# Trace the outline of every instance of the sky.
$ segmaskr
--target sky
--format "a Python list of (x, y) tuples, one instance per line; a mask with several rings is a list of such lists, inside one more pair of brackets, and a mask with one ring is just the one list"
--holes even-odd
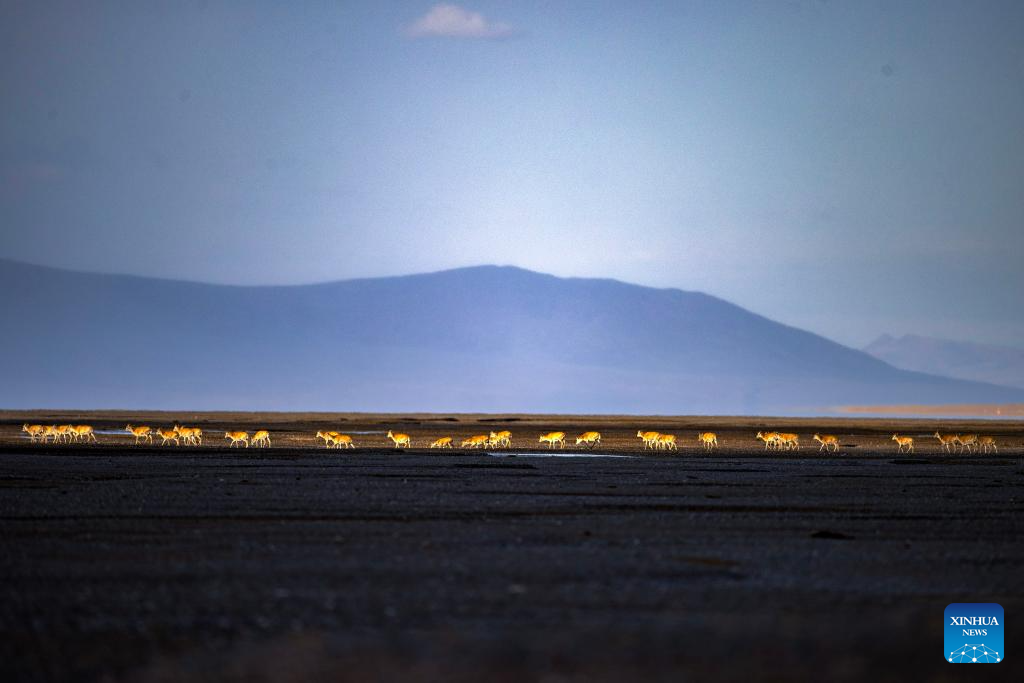
[(70, 268), (239, 284), (299, 283), (422, 272), (483, 263), (508, 264), (564, 276), (610, 277), (641, 284), (703, 291), (854, 347), (886, 332), (1024, 346), (1024, 4), (1019, 1), (601, 2), (279, 2), (198, 0), (57, 2), (0, 0), (0, 257)]

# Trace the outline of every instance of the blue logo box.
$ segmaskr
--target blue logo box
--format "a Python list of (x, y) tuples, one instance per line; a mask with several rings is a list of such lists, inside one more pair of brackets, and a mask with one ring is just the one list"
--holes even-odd
[(1004, 645), (1004, 609), (997, 603), (951, 603), (945, 608), (944, 645), (944, 659), (949, 663), (1000, 663), (1005, 658)]

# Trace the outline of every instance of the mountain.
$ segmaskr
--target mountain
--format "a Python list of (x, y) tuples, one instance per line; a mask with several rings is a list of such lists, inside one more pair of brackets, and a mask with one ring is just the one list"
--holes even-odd
[(0, 260), (0, 286), (5, 294), (5, 329), (0, 342), (0, 407), (41, 407), (367, 411), (788, 414), (818, 412), (840, 404), (887, 403), (1006, 402), (1024, 401), (1024, 391), (900, 371), (866, 354), (767, 319), (706, 294), (644, 287), (603, 279), (564, 279), (511, 267), (480, 266), (411, 276), (350, 280), (317, 285), (258, 287), (222, 286), (118, 275), (86, 274)]
[(1020, 388), (1024, 388), (1024, 350), (1015, 348), (963, 342), (912, 335), (907, 335), (897, 338), (887, 335), (882, 335), (862, 350), (898, 368)]

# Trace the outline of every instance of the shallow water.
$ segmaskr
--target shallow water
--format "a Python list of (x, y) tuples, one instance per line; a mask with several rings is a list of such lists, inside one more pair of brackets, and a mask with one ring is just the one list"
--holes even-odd
[(548, 452), (500, 452), (484, 451), (484, 454), (493, 457), (511, 457), (574, 458), (635, 458), (639, 456), (583, 452), (568, 452), (552, 450)]

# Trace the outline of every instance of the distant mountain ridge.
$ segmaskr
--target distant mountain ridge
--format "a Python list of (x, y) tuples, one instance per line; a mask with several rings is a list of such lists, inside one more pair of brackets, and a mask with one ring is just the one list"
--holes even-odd
[(941, 375), (967, 380), (984, 382), (1024, 389), (1024, 349), (957, 341), (908, 334), (898, 338), (885, 334), (862, 349), (866, 352), (898, 368)]
[(19, 408), (47, 407), (260, 410), (630, 413), (639, 414), (791, 414), (813, 412), (844, 404), (987, 402), (1024, 402), (1024, 391), (908, 372), (813, 334), (776, 323), (710, 295), (671, 289), (655, 289), (604, 279), (559, 278), (512, 267), (480, 266), (419, 275), (351, 280), (315, 285), (247, 287), (201, 284), (132, 276), (88, 274), (0, 260), (0, 285), (5, 293), (6, 330), (0, 341), (0, 406)]

